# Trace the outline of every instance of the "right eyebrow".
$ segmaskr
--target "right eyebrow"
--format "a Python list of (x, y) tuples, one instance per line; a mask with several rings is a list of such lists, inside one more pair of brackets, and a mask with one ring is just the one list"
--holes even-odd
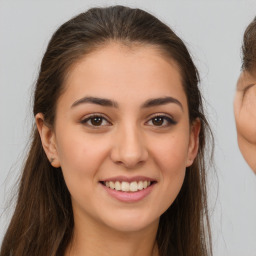
[(93, 97), (84, 97), (74, 102), (71, 106), (71, 108), (72, 108), (81, 104), (89, 103), (94, 104), (95, 104), (103, 106), (112, 107), (118, 108), (118, 106), (117, 102), (107, 99), (103, 98)]

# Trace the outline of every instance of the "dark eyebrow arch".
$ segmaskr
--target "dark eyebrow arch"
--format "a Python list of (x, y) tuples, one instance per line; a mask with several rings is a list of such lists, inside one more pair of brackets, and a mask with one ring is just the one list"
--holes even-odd
[(164, 97), (162, 98), (150, 99), (145, 102), (142, 106), (142, 108), (154, 107), (155, 106), (164, 105), (170, 103), (172, 103), (177, 104), (183, 111), (183, 106), (180, 101), (175, 98), (171, 97)]
[(72, 108), (81, 104), (90, 103), (100, 105), (102, 106), (113, 107), (117, 108), (118, 106), (117, 102), (107, 99), (95, 97), (84, 97), (74, 102), (71, 107)]

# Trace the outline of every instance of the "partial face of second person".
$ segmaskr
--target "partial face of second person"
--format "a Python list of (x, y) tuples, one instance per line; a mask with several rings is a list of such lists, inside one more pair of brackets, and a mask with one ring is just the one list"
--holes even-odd
[(183, 183), (186, 167), (192, 164), (198, 149), (198, 135), (200, 128), (199, 121), (190, 126), (187, 101), (183, 88), (179, 70), (175, 62), (161, 54), (159, 50), (151, 46), (126, 46), (116, 43), (111, 43), (82, 58), (70, 71), (66, 81), (64, 93), (60, 97), (57, 104), (55, 125), (54, 129), (49, 129), (45, 124), (40, 126), (41, 114), (37, 115), (37, 121), (45, 150), (49, 158), (54, 157), (53, 166), (61, 167), (66, 183), (71, 195), (75, 224), (75, 229), (86, 225), (87, 229), (98, 227), (107, 230), (130, 232), (149, 229), (153, 230), (157, 229), (159, 217), (173, 202), (177, 196)]
[(256, 174), (256, 69), (255, 72), (251, 72), (245, 71), (241, 72), (240, 76), (237, 83), (237, 87), (236, 94), (234, 102), (234, 108), (237, 130), (237, 134), (239, 147), (245, 159), (249, 165), (253, 170)]

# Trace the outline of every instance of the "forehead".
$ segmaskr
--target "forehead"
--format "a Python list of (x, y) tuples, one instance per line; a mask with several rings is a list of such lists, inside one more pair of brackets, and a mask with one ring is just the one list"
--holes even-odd
[[(129, 66), (132, 60), (138, 61), (133, 63), (137, 68), (141, 63), (140, 70), (141, 72), (147, 61), (152, 68), (154, 62), (155, 66), (159, 65), (167, 67), (168, 66), (177, 71), (181, 76), (178, 64), (171, 57), (166, 51), (159, 46), (147, 44), (137, 43), (130, 43), (114, 42), (111, 42), (95, 47), (95, 49), (81, 58), (75, 63), (71, 67), (68, 73), (67, 79), (68, 78), (73, 75), (75, 70), (75, 72), (84, 68), (86, 64), (92, 67), (97, 65), (99, 69), (98, 71), (104, 72), (109, 66), (109, 69), (119, 69), (124, 68), (127, 63), (126, 70), (131, 70), (132, 66)], [(123, 65), (119, 68), (119, 64), (121, 64), (121, 61)], [(107, 61), (108, 65), (105, 65)], [(116, 66), (113, 64), (117, 64)]]
[(142, 100), (146, 97), (149, 98), (162, 97), (168, 95), (179, 97), (184, 97), (185, 95), (182, 84), (182, 80), (178, 66), (171, 58), (166, 56), (159, 48), (149, 45), (125, 45), (118, 43), (111, 43), (81, 58), (70, 70), (64, 85), (65, 89), (65, 93), (69, 93), (74, 99), (75, 95), (86, 96), (86, 94), (92, 94), (106, 98), (119, 98), (123, 95), (127, 95), (127, 97), (135, 97)]

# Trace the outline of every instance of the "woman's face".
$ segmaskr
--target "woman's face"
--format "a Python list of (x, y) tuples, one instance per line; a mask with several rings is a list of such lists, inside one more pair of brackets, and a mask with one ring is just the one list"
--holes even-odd
[(236, 122), (237, 132), (238, 141), (239, 147), (245, 159), (249, 165), (253, 170), (256, 174), (256, 112), (256, 73), (252, 74), (246, 71), (243, 71), (240, 76), (237, 83), (237, 89), (235, 98), (234, 103), (234, 110)]
[(53, 166), (61, 166), (66, 183), (71, 195), (74, 214), (75, 226), (86, 223), (120, 231), (135, 231), (158, 225), (159, 217), (174, 201), (182, 186), (187, 166), (191, 165), (197, 153), (200, 123), (196, 122), (192, 127), (189, 123), (187, 100), (182, 86), (180, 74), (176, 65), (173, 61), (163, 57), (157, 49), (150, 46), (134, 46), (128, 47), (116, 43), (112, 43), (84, 57), (70, 71), (65, 84), (65, 90), (58, 100), (54, 131), (47, 131), (49, 145), (45, 149), (49, 158), (54, 157)]

